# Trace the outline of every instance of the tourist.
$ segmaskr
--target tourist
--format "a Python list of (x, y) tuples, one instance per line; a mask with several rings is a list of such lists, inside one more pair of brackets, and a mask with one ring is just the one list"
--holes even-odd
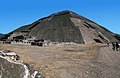
[(115, 50), (116, 44), (114, 43), (112, 43), (112, 48), (114, 52)]
[(115, 47), (117, 52), (118, 50), (119, 52), (119, 44), (116, 42)]

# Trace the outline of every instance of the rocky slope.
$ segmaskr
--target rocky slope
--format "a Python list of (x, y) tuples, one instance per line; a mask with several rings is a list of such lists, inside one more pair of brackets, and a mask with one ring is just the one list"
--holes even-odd
[[(31, 68), (29, 67), (20, 60), (19, 56), (14, 53), (15, 52), (11, 52), (6, 50), (0, 50), (0, 78), (39, 78), (37, 77), (42, 78), (43, 78), (41, 74), (40, 75), (38, 71), (34, 71), (33, 69), (29, 69)], [(16, 57), (17, 56), (17, 59)]]
[(115, 34), (114, 36), (120, 41), (120, 34)]
[(7, 77), (12, 78), (23, 78), (24, 74), (24, 67), (22, 65), (18, 64), (12, 63), (3, 58), (0, 57), (0, 67), (1, 65), (0, 70), (0, 78), (9, 78)]

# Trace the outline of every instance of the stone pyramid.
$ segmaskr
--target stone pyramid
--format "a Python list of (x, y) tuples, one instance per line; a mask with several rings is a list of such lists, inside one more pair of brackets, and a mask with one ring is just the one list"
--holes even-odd
[[(90, 20), (73, 12), (66, 10), (61, 12), (55, 13), (47, 17), (42, 18), (38, 20), (31, 24), (24, 26), (21, 27), (17, 29), (10, 33), (8, 34), (10, 34), (9, 38), (21, 35), (25, 35), (26, 37), (30, 36), (28, 37), (34, 37), (35, 39), (39, 39), (50, 40), (52, 42), (72, 42), (81, 44), (94, 43), (105, 43), (112, 42), (116, 42), (120, 41), (113, 35), (115, 34), (105, 28)], [(16, 33), (16, 35), (14, 34), (13, 36), (13, 33)], [(19, 33), (21, 32), (22, 34)]]

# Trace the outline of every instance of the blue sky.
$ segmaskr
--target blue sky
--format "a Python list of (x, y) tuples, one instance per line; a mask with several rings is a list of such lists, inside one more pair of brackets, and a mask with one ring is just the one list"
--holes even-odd
[(29, 24), (45, 16), (47, 16), (53, 13), (58, 12), (64, 10), (68, 10), (73, 11), (83, 16), (92, 20), (100, 25), (105, 27), (109, 29), (110, 30), (115, 33), (119, 33), (120, 34), (120, 0), (0, 0), (0, 33), (4, 33), (4, 34), (9, 32), (19, 27), (24, 25)]

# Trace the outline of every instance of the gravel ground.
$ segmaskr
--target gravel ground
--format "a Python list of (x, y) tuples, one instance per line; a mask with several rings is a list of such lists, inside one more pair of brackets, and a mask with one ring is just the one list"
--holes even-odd
[(6, 49), (13, 50), (17, 52), (17, 54), (19, 54), (25, 62), (29, 63), (33, 68), (43, 73), (45, 77), (46, 78), (120, 78), (120, 51), (112, 51), (111, 46), (110, 47), (104, 46), (99, 46), (93, 45), (95, 46), (87, 45), (78, 45), (64, 46), (60, 46), (54, 47), (56, 46), (44, 47), (28, 46), (14, 45), (0, 45), (0, 48), (3, 49), (3, 48)]

